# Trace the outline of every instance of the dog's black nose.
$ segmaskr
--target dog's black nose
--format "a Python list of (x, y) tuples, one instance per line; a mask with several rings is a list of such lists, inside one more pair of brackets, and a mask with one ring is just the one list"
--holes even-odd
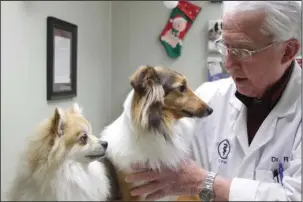
[(104, 146), (105, 150), (108, 146), (108, 142), (104, 141), (100, 141), (100, 142), (103, 148)]
[(213, 109), (209, 107), (206, 109), (206, 113), (209, 115), (211, 115), (213, 111)]

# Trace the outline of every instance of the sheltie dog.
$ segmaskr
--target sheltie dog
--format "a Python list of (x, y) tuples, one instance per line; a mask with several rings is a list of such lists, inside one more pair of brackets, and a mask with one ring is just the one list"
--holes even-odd
[(115, 177), (110, 175), (108, 163), (102, 158), (105, 156), (108, 145), (106, 141), (102, 141), (92, 134), (92, 130), (90, 124), (82, 115), (81, 110), (77, 104), (72, 105), (74, 106), (64, 110), (56, 107), (54, 115), (40, 124), (36, 133), (31, 138), (28, 146), (22, 157), (17, 171), (17, 175), (8, 194), (9, 200), (15, 201), (100, 201), (111, 200), (112, 187), (111, 180)]
[(125, 201), (132, 201), (145, 200), (145, 196), (141, 197), (134, 197), (130, 195), (130, 189), (140, 184), (126, 184), (125, 177), (132, 172), (131, 163), (139, 163), (148, 164), (151, 169), (160, 170), (162, 166), (173, 168), (178, 168), (182, 160), (185, 160), (189, 155), (189, 148), (193, 135), (192, 131), (193, 127), (192, 122), (193, 118), (200, 118), (205, 117), (211, 114), (213, 110), (194, 93), (188, 85), (184, 76), (180, 73), (168, 68), (160, 67), (142, 66), (130, 77), (130, 82), (133, 89), (128, 95), (124, 103), (124, 109), (121, 115), (111, 124), (104, 129), (100, 135), (101, 140), (108, 142), (107, 156), (114, 165), (118, 178), (122, 199)]

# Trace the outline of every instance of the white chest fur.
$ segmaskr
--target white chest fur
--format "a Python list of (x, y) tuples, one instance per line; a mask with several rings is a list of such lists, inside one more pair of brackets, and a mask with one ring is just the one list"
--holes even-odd
[(58, 184), (56, 192), (58, 200), (76, 200), (85, 201), (89, 200), (93, 201), (98, 200), (98, 201), (102, 200), (105, 201), (109, 193), (109, 182), (107, 178), (106, 171), (103, 164), (97, 161), (93, 161), (86, 168), (80, 165), (75, 164), (65, 165), (62, 168), (57, 174)]
[(182, 160), (187, 158), (189, 154), (189, 145), (191, 142), (193, 134), (189, 131), (192, 127), (192, 122), (188, 119), (182, 119), (175, 122), (172, 128), (171, 142), (166, 142), (162, 134), (139, 134), (133, 128), (131, 123), (129, 103), (126, 103), (130, 100), (130, 94), (126, 100), (125, 109), (121, 116), (105, 129), (101, 134), (101, 139), (108, 142), (108, 156), (117, 168), (121, 170), (125, 173), (133, 172), (130, 167), (132, 163), (149, 163), (149, 167), (153, 169), (159, 169), (163, 165), (174, 168), (178, 167)]
[(107, 179), (105, 167), (102, 163), (95, 161), (84, 167), (78, 163), (74, 162), (66, 162), (53, 174), (49, 172), (37, 171), (33, 176), (29, 176), (25, 168), (19, 172), (19, 176), (14, 183), (14, 188), (12, 193), (10, 193), (14, 200), (33, 201), (83, 201), (105, 201), (109, 194), (109, 180)]

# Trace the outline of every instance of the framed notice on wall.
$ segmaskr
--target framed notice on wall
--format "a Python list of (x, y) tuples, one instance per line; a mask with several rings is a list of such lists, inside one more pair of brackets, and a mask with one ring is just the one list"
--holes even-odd
[(208, 52), (214, 52), (218, 53), (218, 51), (216, 45), (216, 41), (221, 37), (222, 31), (222, 20), (218, 20), (220, 19), (216, 20), (209, 20), (208, 23)]
[(47, 20), (47, 100), (51, 100), (69, 98), (77, 96), (77, 26), (71, 23), (52, 17), (48, 17)]
[(230, 76), (226, 71), (224, 67), (223, 62), (221, 57), (208, 57), (207, 60), (208, 79), (208, 81), (213, 81), (225, 78), (228, 78)]

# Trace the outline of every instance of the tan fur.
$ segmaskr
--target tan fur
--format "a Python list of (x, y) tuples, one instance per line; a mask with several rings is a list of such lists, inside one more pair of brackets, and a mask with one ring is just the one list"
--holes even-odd
[[(140, 197), (138, 196), (132, 196), (130, 193), (132, 189), (132, 185), (129, 183), (125, 182), (125, 177), (126, 179), (127, 174), (122, 171), (116, 170), (117, 178), (118, 176), (118, 181), (121, 192), (121, 194), (120, 192), (122, 198), (121, 201), (140, 201)], [(181, 195), (177, 197), (176, 201), (201, 201), (198, 195), (189, 196), (185, 195)]]
[(201, 200), (198, 195), (194, 195), (192, 196), (179, 196), (177, 199), (177, 201), (201, 201)]
[[(188, 85), (186, 79), (183, 74), (180, 73), (171, 69), (157, 66), (157, 67), (140, 66), (130, 78), (132, 84), (136, 81), (140, 80), (140, 78), (144, 72), (146, 72), (143, 79), (141, 79), (142, 88), (148, 89), (155, 88), (156, 85), (160, 88), (164, 87), (160, 84), (155, 84), (155, 77), (169, 77), (171, 81), (167, 87), (170, 91), (166, 96), (162, 95), (165, 99), (155, 98), (151, 98), (151, 102), (158, 101), (163, 104), (163, 117), (165, 122), (168, 127), (173, 120), (180, 119), (187, 116), (181, 110), (186, 110), (197, 113), (201, 113), (205, 111), (207, 107), (206, 103), (205, 103), (195, 95), (192, 89)], [(146, 96), (147, 92), (141, 93), (136, 91), (134, 97), (132, 105), (132, 112), (133, 120), (136, 124), (140, 124), (141, 114), (142, 110), (146, 104), (152, 104), (150, 103), (146, 103)], [(180, 92), (180, 87), (184, 87), (184, 93)], [(163, 89), (164, 92), (167, 89)]]
[(130, 192), (132, 188), (132, 185), (130, 183), (126, 183), (125, 180), (126, 176), (127, 176), (124, 172), (120, 171), (117, 171), (119, 185), (120, 187), (122, 198), (121, 202), (122, 201), (140, 201), (140, 197), (138, 196), (134, 196), (130, 195)]
[[(48, 158), (57, 138), (57, 132), (56, 132), (58, 125), (59, 117), (59, 113), (57, 108), (54, 115), (54, 116), (41, 125), (37, 133), (30, 142), (28, 149), (28, 152), (25, 152), (27, 158), (31, 168), (31, 171), (34, 172), (37, 168), (47, 164)], [(68, 150), (77, 143), (77, 141), (82, 130), (81, 125), (89, 127), (89, 122), (81, 116), (68, 109), (65, 114), (64, 119), (65, 125), (61, 128), (63, 137), (65, 140), (65, 149)], [(54, 153), (51, 156), (52, 160), (56, 160), (62, 154)], [(79, 144), (80, 148), (83, 145)]]

